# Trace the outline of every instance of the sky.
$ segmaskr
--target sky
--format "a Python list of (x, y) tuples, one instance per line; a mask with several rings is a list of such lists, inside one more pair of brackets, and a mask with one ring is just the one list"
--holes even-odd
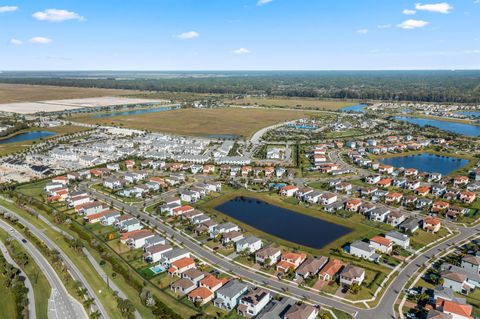
[(386, 70), (409, 69), (480, 69), (480, 0), (419, 1), (392, 0), (68, 0), (0, 0), (0, 70)]

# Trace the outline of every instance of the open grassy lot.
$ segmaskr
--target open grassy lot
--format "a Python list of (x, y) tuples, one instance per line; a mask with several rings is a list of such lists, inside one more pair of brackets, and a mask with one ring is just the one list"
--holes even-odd
[(331, 249), (338, 249), (346, 243), (354, 241), (358, 239), (369, 238), (381, 233), (382, 230), (361, 223), (362, 216), (358, 214), (346, 219), (322, 212), (320, 210), (298, 205), (290, 204), (282, 200), (282, 198), (275, 194), (262, 194), (246, 191), (248, 190), (236, 190), (225, 194), (212, 200), (200, 205), (199, 209), (203, 210), (226, 220), (233, 220), (233, 218), (225, 215), (215, 209), (215, 207), (225, 202), (238, 196), (244, 196), (256, 198), (271, 204), (327, 221), (347, 227), (352, 228), (351, 232), (333, 241), (321, 249), (315, 249), (287, 241), (261, 231), (253, 227), (236, 220), (234, 222), (251, 233), (270, 242), (273, 242), (292, 249), (298, 249), (315, 255), (322, 254), (329, 254)]
[(0, 308), (2, 315), (2, 317), (7, 318), (16, 319), (15, 298), (11, 291), (7, 288), (5, 287), (5, 283), (4, 276), (0, 274), (0, 293), (2, 297), (0, 299)]
[(80, 117), (75, 120), (88, 123), (103, 124), (111, 124), (131, 128), (148, 130), (182, 135), (205, 136), (212, 134), (227, 134), (240, 135), (244, 137), (248, 137), (260, 129), (281, 122), (302, 118), (308, 116), (308, 112), (285, 110), (252, 109), (232, 108), (220, 108), (218, 109), (183, 109), (164, 112), (152, 113), (129, 116), (121, 116), (101, 119), (97, 119), (86, 117)]
[[(3, 139), (7, 139), (12, 136), (32, 131), (41, 131), (41, 130), (54, 132), (58, 134), (50, 137), (51, 138), (57, 136), (80, 132), (88, 130), (88, 128), (78, 126), (70, 125), (61, 126), (48, 128), (37, 128), (37, 127), (24, 130), (17, 132), (13, 135), (0, 138)], [(36, 143), (42, 140), (40, 139), (37, 140), (25, 141), (4, 144), (0, 144), (0, 156), (20, 151), (35, 143)]]
[(80, 98), (108, 96), (116, 96), (137, 93), (141, 91), (108, 89), (86, 88), (65, 87), (17, 84), (10, 84), (0, 83), (0, 103), (30, 102), (35, 101)]
[(238, 105), (256, 105), (270, 107), (300, 108), (308, 109), (325, 110), (337, 110), (347, 106), (358, 104), (358, 101), (350, 100), (317, 99), (309, 98), (288, 98), (283, 97), (279, 98), (247, 98), (235, 100), (230, 100), (226, 101), (226, 103)]
[[(11, 256), (15, 259), (20, 254), (24, 253), (28, 255), (29, 262), (22, 268), (32, 284), (35, 298), (36, 316), (39, 319), (47, 319), (48, 311), (48, 301), (51, 292), (51, 288), (45, 276), (34, 260), (17, 241), (13, 240), (7, 247)], [(10, 236), (7, 232), (0, 230), (0, 238), (5, 244)], [(0, 303), (0, 309), (2, 309)]]

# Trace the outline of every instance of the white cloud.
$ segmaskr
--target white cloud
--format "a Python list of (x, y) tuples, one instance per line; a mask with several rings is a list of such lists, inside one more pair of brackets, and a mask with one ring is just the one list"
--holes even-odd
[(476, 49), (472, 50), (465, 50), (464, 53), (467, 54), (480, 54), (480, 50)]
[(480, 4), (480, 0), (474, 0), (473, 3), (476, 4)]
[(232, 52), (238, 55), (242, 55), (251, 53), (252, 52), (248, 49), (246, 48), (240, 48), (235, 50)]
[(47, 9), (47, 10), (34, 13), (32, 16), (36, 19), (40, 21), (59, 22), (61, 22), (69, 20), (74, 20), (83, 21), (86, 19), (85, 18), (77, 13), (71, 11), (65, 10), (51, 9)]
[(437, 13), (448, 14), (453, 8), (451, 5), (446, 2), (441, 2), (443, 3), (424, 4), (420, 3), (416, 3), (415, 5), (415, 9), (418, 10), (433, 12)]
[(17, 11), (19, 8), (16, 6), (0, 6), (0, 13), (11, 12)]
[(392, 24), (385, 24), (383, 25), (378, 25), (377, 28), (380, 29), (387, 29), (392, 27)]
[(257, 2), (257, 6), (260, 6), (273, 2), (273, 0), (258, 0)]
[(358, 34), (362, 34), (363, 35), (368, 33), (370, 31), (367, 29), (360, 29), (356, 31)]
[(414, 15), (416, 12), (416, 10), (406, 9), (402, 11), (403, 14), (408, 15)]
[(39, 44), (47, 44), (52, 42), (54, 40), (44, 37), (34, 37), (29, 40), (30, 43)]
[(182, 39), (192, 39), (197, 38), (201, 35), (197, 32), (195, 31), (187, 31), (189, 32), (184, 32), (178, 35), (177, 34), (177, 38)]
[(417, 20), (409, 19), (396, 26), (403, 29), (410, 29), (421, 28), (426, 26), (430, 23), (429, 22), (421, 20)]
[(18, 45), (22, 45), (23, 43), (23, 41), (13, 38), (9, 41), (11, 43), (9, 44)]

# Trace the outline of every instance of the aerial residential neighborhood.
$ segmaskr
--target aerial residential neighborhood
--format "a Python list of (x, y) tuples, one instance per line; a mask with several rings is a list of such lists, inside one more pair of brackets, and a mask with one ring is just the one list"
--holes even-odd
[(294, 0), (190, 1), (24, 1), (0, 2), (0, 132), (0, 317), (12, 319), (156, 319), (241, 319), (480, 319), (480, 128), (479, 1), (318, 1)]

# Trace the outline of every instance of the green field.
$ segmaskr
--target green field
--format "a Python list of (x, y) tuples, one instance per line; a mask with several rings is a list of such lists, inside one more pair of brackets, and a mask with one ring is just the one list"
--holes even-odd
[[(51, 292), (51, 288), (46, 277), (30, 255), (26, 251), (16, 240), (12, 240), (8, 245), (6, 244), (10, 254), (14, 260), (19, 254), (23, 253), (27, 254), (29, 262), (22, 269), (29, 279), (33, 287), (35, 299), (36, 315), (38, 319), (47, 319), (48, 309), (48, 302)], [(4, 231), (0, 229), (0, 240), (6, 243), (8, 238), (11, 237)], [(0, 310), (2, 308), (0, 303)], [(19, 265), (21, 264), (17, 261)]]
[(0, 274), (0, 293), (2, 297), (0, 299), (0, 308), (2, 315), (3, 318), (13, 319), (17, 318), (16, 314), (15, 299), (14, 295), (12, 293), (9, 289), (5, 287), (5, 282), (4, 278), (2, 274)]
[(274, 98), (271, 97), (267, 98), (247, 98), (232, 100), (227, 100), (226, 103), (237, 105), (255, 105), (267, 107), (299, 108), (303, 109), (322, 110), (326, 110), (335, 111), (347, 106), (351, 106), (359, 103), (359, 101), (353, 100), (345, 100), (325, 99), (303, 98), (290, 98), (282, 97)]

